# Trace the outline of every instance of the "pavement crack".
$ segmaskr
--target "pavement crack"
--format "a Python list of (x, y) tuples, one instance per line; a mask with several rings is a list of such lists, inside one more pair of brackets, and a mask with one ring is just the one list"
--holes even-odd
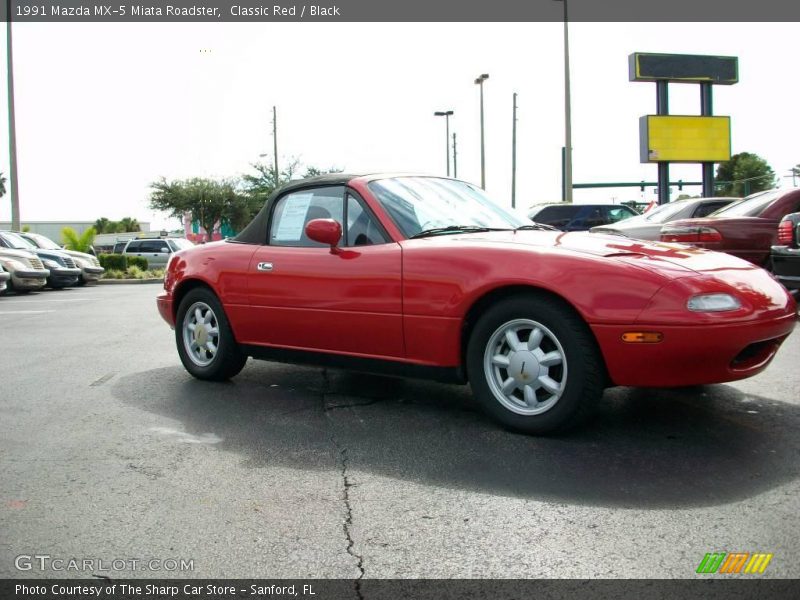
[(350, 496), (350, 488), (355, 486), (349, 475), (349, 458), (348, 449), (342, 446), (335, 434), (334, 424), (330, 412), (342, 406), (328, 406), (326, 400), (327, 392), (329, 388), (329, 382), (327, 369), (323, 369), (322, 375), (324, 386), (322, 394), (322, 407), (330, 426), (330, 440), (337, 455), (337, 460), (341, 467), (340, 471), (342, 482), (342, 493), (341, 497), (343, 501), (345, 517), (342, 524), (343, 531), (346, 543), (346, 552), (355, 559), (359, 573), (353, 584), (358, 600), (365, 600), (360, 586), (365, 574), (363, 556), (357, 553), (355, 549), (355, 541), (352, 535), (353, 514)]

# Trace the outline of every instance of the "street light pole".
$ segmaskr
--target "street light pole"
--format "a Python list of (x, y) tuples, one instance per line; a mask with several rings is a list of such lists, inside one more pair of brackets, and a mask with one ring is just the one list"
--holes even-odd
[(450, 136), (449, 131), (449, 117), (455, 113), (452, 109), (448, 111), (438, 111), (434, 112), (434, 116), (444, 116), (446, 120), (446, 161), (447, 168), (446, 171), (448, 178), (450, 175), (449, 144), (449, 140)]
[(569, 46), (568, 23), (568, 4), (567, 0), (556, 0), (564, 3), (564, 57), (565, 113), (565, 135), (564, 158), (564, 180), (563, 182), (564, 196), (563, 200), (568, 203), (572, 203), (573, 199), (572, 168), (571, 122), (571, 103), (570, 80)]
[(481, 145), (481, 188), (485, 190), (485, 149), (484, 126), (484, 108), (483, 85), (484, 81), (489, 78), (489, 74), (482, 74), (477, 78), (475, 79), (474, 83), (480, 86), (480, 123)]
[(7, 0), (7, 83), (8, 105), (9, 137), (10, 170), (9, 175), (9, 186), (11, 209), (12, 230), (21, 231), (20, 220), (20, 212), (18, 186), (15, 117), (14, 92), (12, 47), (12, 4), (11, 0)]

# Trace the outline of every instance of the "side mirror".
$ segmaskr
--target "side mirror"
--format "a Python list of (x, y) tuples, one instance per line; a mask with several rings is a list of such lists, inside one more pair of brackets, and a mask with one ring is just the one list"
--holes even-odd
[(170, 249), (168, 247), (164, 246), (165, 247), (161, 247), (160, 252), (161, 253), (170, 253)]
[(338, 222), (332, 219), (313, 219), (306, 224), (305, 229), (306, 236), (311, 240), (324, 244), (329, 245), (332, 253), (339, 253), (338, 244), (342, 236), (342, 227)]

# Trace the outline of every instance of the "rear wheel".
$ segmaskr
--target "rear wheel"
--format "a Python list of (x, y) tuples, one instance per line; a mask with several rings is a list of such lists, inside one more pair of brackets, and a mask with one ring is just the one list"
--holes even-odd
[(221, 304), (214, 293), (206, 288), (194, 288), (184, 297), (178, 308), (175, 332), (178, 352), (184, 366), (189, 373), (200, 379), (218, 381), (226, 380), (238, 374), (246, 363), (247, 357), (240, 349), (234, 337)]
[(543, 434), (560, 431), (576, 424), (587, 408), (595, 404), (602, 394), (605, 382), (603, 363), (595, 341), (585, 322), (570, 308), (557, 299), (532, 294), (512, 297), (500, 302), (484, 313), (476, 324), (469, 341), (467, 352), (467, 370), (474, 394), (487, 413), (505, 426), (524, 433)]

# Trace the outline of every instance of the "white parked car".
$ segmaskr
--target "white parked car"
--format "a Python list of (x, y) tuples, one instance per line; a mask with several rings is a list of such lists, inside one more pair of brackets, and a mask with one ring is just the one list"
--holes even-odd
[(741, 198), (714, 197), (712, 198), (692, 198), (673, 201), (655, 208), (643, 214), (615, 223), (590, 228), (590, 232), (618, 234), (637, 239), (659, 241), (661, 228), (664, 223), (679, 219), (704, 217), (740, 199)]

